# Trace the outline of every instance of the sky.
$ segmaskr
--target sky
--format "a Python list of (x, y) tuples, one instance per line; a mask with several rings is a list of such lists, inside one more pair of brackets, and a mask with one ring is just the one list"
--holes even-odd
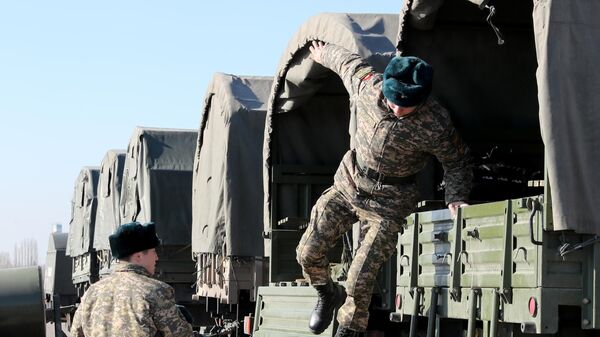
[(166, 1), (146, 0), (62, 1), (0, 0), (0, 250), (12, 254), (15, 243), (30, 238), (38, 240), (39, 264), (45, 263), (48, 240), (53, 224), (60, 223), (67, 232), (70, 218), (70, 205), (75, 181), (82, 166), (98, 166), (108, 149), (125, 149), (135, 126), (198, 129), (206, 86), (216, 71), (240, 75), (273, 75), (282, 53), (291, 37), (308, 18), (322, 12), (375, 13), (400, 13), (401, 1), (378, 0), (230, 1)]

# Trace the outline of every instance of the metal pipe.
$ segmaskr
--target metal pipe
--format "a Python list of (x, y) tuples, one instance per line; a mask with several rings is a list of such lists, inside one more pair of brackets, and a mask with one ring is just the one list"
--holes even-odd
[(414, 289), (414, 298), (413, 309), (410, 324), (410, 328), (409, 337), (417, 337), (417, 320), (419, 312), (421, 295), (422, 291), (422, 288), (416, 287)]
[(439, 288), (435, 287), (431, 289), (431, 299), (429, 311), (428, 322), (427, 333), (427, 337), (434, 337), (437, 311), (438, 293), (438, 289)]
[(479, 291), (478, 289), (471, 289), (471, 292), (469, 298), (469, 315), (468, 324), (467, 337), (475, 337), (475, 330), (477, 310), (477, 298)]
[(488, 337), (496, 337), (497, 335), (499, 316), (499, 294), (495, 289), (494, 291), (492, 301), (492, 313), (490, 325), (490, 332)]

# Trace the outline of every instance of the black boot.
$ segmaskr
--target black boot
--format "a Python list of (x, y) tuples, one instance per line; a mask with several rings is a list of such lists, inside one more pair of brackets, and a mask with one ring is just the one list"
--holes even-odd
[(321, 334), (330, 324), (332, 322), (334, 310), (340, 307), (344, 303), (346, 295), (344, 288), (341, 285), (334, 284), (330, 279), (327, 284), (315, 286), (318, 294), (318, 301), (311, 315), (309, 323), (309, 329), (315, 334)]
[(335, 337), (357, 337), (361, 334), (358, 332), (353, 330), (349, 330), (351, 329), (339, 326), (336, 332)]

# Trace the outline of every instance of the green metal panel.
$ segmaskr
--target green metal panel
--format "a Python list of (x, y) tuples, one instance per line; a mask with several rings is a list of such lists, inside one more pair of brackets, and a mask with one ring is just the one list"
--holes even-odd
[[(439, 287), (437, 311), (440, 318), (469, 319), (469, 296), (473, 289), (481, 289), (476, 304), (475, 319), (487, 321), (485, 325), (488, 330), (495, 312), (493, 302), (500, 293), (499, 321), (504, 323), (525, 324), (526, 330), (535, 333), (555, 333), (558, 329), (558, 312), (560, 306), (580, 306), (582, 302), (582, 273), (586, 272), (584, 295), (587, 299), (583, 309), (582, 327), (597, 328), (598, 317), (597, 282), (597, 265), (600, 260), (600, 248), (595, 252), (574, 251), (562, 257), (558, 254), (560, 246), (566, 242), (575, 243), (585, 241), (586, 237), (569, 232), (548, 232), (543, 230), (546, 216), (544, 209), (532, 215), (531, 206), (536, 199), (543, 206), (543, 196), (531, 197), (469, 206), (459, 210), (457, 217), (452, 223), (445, 210), (415, 213), (408, 218), (408, 228), (398, 242), (399, 251), (397, 292), (402, 304), (395, 312), (407, 317), (413, 314), (416, 287), (422, 290), (418, 305), (418, 316), (429, 316), (432, 288)], [(530, 298), (534, 298), (539, 311), (533, 316), (528, 312)], [(542, 245), (536, 245), (531, 241), (529, 225), (530, 216), (533, 221), (533, 238), (542, 241)], [(412, 283), (410, 273), (418, 261), (418, 281)], [(447, 243), (440, 239), (440, 232), (447, 232)], [(592, 254), (599, 254), (595, 261)]]
[[(309, 318), (317, 299), (317, 295), (314, 288), (305, 286), (295, 287), (280, 287), (271, 286), (267, 287), (260, 287), (258, 291), (258, 297), (256, 309), (256, 318), (254, 324), (254, 337), (305, 337), (314, 336), (308, 328)], [(334, 323), (319, 336), (333, 336), (335, 331)]]
[[(575, 289), (545, 288), (524, 288), (514, 290), (512, 303), (502, 302), (499, 321), (505, 323), (512, 323), (516, 324), (529, 323), (535, 333), (556, 333), (558, 329), (558, 315), (559, 305), (578, 305), (581, 300), (581, 292)], [(437, 301), (437, 314), (439, 318), (450, 318), (467, 320), (469, 316), (469, 301), (470, 291), (463, 289), (459, 301), (454, 301), (448, 288), (440, 288)], [(475, 316), (478, 321), (492, 321), (494, 297), (497, 292), (493, 289), (483, 289), (477, 299)], [(411, 316), (414, 304), (414, 294), (408, 287), (398, 287), (397, 292), (402, 298), (402, 306), (395, 312), (400, 313), (404, 322)], [(432, 306), (431, 301), (432, 288), (424, 288), (418, 307), (418, 316), (428, 316)], [(528, 312), (529, 301), (532, 297), (536, 299), (538, 306), (538, 311), (534, 317)]]
[(446, 287), (450, 285), (451, 264), (452, 260), (451, 253), (451, 245), (449, 239), (450, 233), (454, 225), (449, 210), (444, 209), (435, 211), (419, 213), (418, 222), (419, 231), (418, 240), (419, 259), (418, 282), (418, 286), (442, 286)]
[(272, 250), (270, 260), (270, 266), (269, 271), (270, 275), (269, 279), (271, 283), (274, 283), (284, 281), (292, 281), (303, 277), (300, 266), (297, 262), (296, 259), (295, 249), (303, 233), (302, 231), (294, 230), (273, 229), (271, 233), (271, 244)]
[(417, 268), (417, 263), (412, 259), (418, 256), (416, 240), (418, 239), (418, 225), (415, 224), (416, 215), (414, 214), (406, 218), (407, 222), (403, 234), (399, 236), (398, 244), (397, 248), (398, 254), (397, 280), (397, 284), (403, 286), (411, 287), (417, 281), (411, 282), (411, 277), (416, 276)]
[(414, 233), (416, 228), (415, 223), (415, 216), (414, 214), (406, 218), (406, 225), (403, 234), (398, 236), (398, 268), (396, 278), (396, 284), (402, 286), (409, 287), (411, 284), (410, 280), (411, 274), (411, 265), (413, 265), (412, 256), (413, 258), (413, 248), (417, 247), (413, 243), (415, 237)]
[(587, 257), (583, 281), (582, 316), (582, 328), (587, 329), (600, 329), (600, 243), (595, 243), (594, 245), (586, 248)]
[(543, 245), (538, 248), (540, 252), (542, 262), (539, 267), (541, 278), (541, 286), (547, 287), (575, 288), (580, 289), (582, 286), (582, 275), (586, 259), (586, 255), (583, 250), (574, 251), (563, 256), (559, 256), (559, 249), (561, 245), (567, 242), (576, 243), (585, 241), (585, 236), (570, 232), (565, 231), (563, 232), (543, 232)]
[(72, 280), (73, 284), (88, 283), (95, 283), (98, 279), (98, 267), (97, 256), (95, 250), (92, 250), (92, 252), (87, 252), (72, 258), (72, 266), (73, 270), (72, 275)]
[(532, 287), (537, 285), (536, 271), (537, 261), (537, 251), (529, 238), (529, 212), (521, 199), (490, 203), (471, 206), (464, 209), (463, 214), (462, 244), (463, 248), (459, 257), (463, 268), (461, 280), (461, 284), (466, 287), (495, 287), (499, 288), (522, 287)]

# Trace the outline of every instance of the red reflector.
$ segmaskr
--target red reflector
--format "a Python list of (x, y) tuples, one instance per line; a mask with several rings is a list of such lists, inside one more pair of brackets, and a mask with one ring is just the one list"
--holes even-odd
[(252, 333), (253, 323), (253, 317), (251, 316), (245, 316), (244, 319), (244, 334), (249, 335), (253, 334)]
[(399, 310), (401, 309), (402, 305), (402, 296), (399, 294), (397, 294), (395, 300), (396, 309)]
[(530, 297), (528, 305), (528, 309), (530, 314), (532, 317), (536, 317), (537, 313), (538, 307), (537, 301), (535, 297)]

